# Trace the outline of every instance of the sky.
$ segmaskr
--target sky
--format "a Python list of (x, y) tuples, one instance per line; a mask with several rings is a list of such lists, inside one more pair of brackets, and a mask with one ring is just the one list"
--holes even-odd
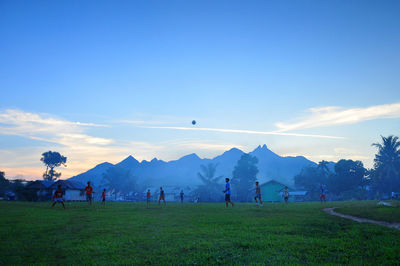
[(67, 157), (67, 167), (59, 167), (64, 179), (88, 170), (98, 164), (106, 161), (116, 163), (131, 155), (140, 160), (175, 160), (186, 154), (195, 153), (202, 157), (211, 158), (233, 147), (249, 152), (263, 143), (280, 156), (304, 156), (313, 161), (346, 159), (361, 160), (367, 168), (372, 167), (376, 148), (370, 145), (380, 141), (381, 136), (400, 135), (400, 1), (285, 0), (279, 1), (194, 0), (190, 1), (103, 1), (28, 1), (0, 0), (0, 170), (5, 172), (7, 178), (40, 179), (45, 169), (40, 160), (42, 153), (50, 150), (59, 152)]

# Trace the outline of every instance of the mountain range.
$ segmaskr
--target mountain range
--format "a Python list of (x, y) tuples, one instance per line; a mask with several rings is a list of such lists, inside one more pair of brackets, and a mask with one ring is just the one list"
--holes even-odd
[[(138, 183), (147, 186), (195, 186), (202, 183), (196, 174), (200, 171), (200, 166), (210, 163), (217, 164), (216, 176), (231, 177), (233, 169), (244, 152), (236, 148), (232, 148), (222, 154), (211, 159), (198, 157), (195, 153), (184, 156), (177, 160), (169, 161), (168, 162), (154, 158), (150, 161), (143, 160), (141, 163), (131, 155), (115, 165), (107, 162), (102, 163), (85, 172), (70, 178), (70, 180), (77, 181), (84, 183), (90, 181), (96, 186), (102, 185), (103, 174), (111, 167), (116, 166), (131, 171), (132, 174), (138, 178)], [(273, 179), (288, 185), (293, 185), (294, 181), (294, 176), (300, 172), (303, 167), (308, 166), (316, 166), (316, 163), (309, 160), (302, 156), (298, 156), (294, 157), (290, 156), (284, 157), (280, 156), (268, 149), (266, 145), (259, 146), (249, 154), (258, 158), (258, 166), (259, 172), (256, 178), (262, 183)]]

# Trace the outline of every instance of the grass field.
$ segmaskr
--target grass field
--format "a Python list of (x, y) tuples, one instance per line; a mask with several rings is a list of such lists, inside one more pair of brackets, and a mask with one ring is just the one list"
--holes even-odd
[[(287, 205), (279, 203), (265, 204), (263, 208), (258, 208), (251, 204), (238, 204), (233, 208), (226, 209), (223, 203), (199, 204), (169, 204), (161, 209), (155, 204), (147, 210), (144, 203), (110, 203), (104, 208), (97, 204), (89, 208), (86, 203), (68, 203), (66, 211), (57, 205), (54, 209), (49, 208), (50, 203), (0, 202), (0, 264), (63, 264), (211, 264), (339, 264), (398, 265), (400, 261), (400, 231), (370, 224), (362, 224), (330, 215), (321, 211), (322, 207), (339, 206), (338, 212), (365, 209), (364, 214), (375, 210), (375, 202), (294, 203)], [(392, 208), (397, 218), (399, 217), (400, 208)], [(384, 211), (381, 217), (390, 217)]]
[(357, 202), (348, 202), (343, 206), (337, 209), (336, 211), (344, 214), (348, 214), (356, 216), (370, 219), (383, 221), (400, 223), (400, 201), (389, 201), (394, 207), (388, 207), (380, 205), (377, 205), (377, 201), (359, 201)]

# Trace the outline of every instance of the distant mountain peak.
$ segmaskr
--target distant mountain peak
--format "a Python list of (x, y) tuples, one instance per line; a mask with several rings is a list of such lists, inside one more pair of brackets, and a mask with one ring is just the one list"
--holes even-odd
[(237, 148), (233, 147), (235, 148), (232, 148), (226, 152), (237, 152), (237, 151), (241, 152), (241, 150)]
[(182, 157), (180, 158), (182, 159), (200, 159), (200, 158), (196, 153), (192, 153), (187, 155)]
[(255, 150), (269, 150), (266, 144), (261, 145), (263, 146), (259, 145)]
[(117, 165), (121, 166), (119, 165), (124, 165), (135, 164), (133, 165), (139, 164), (139, 160), (138, 162), (132, 155), (129, 155), (129, 156), (124, 159), (124, 160), (117, 164)]
[[(232, 148), (222, 154), (210, 159), (206, 158), (202, 159), (195, 152), (184, 156), (177, 160), (167, 162), (154, 158), (150, 162), (145, 160), (139, 163), (131, 154), (115, 166), (132, 171), (138, 178), (138, 184), (147, 185), (157, 185), (167, 183), (174, 186), (179, 185), (197, 185), (201, 183), (197, 176), (200, 166), (210, 163), (217, 164), (217, 175), (229, 176), (240, 158), (245, 152), (237, 148)], [(282, 157), (270, 150), (265, 143), (256, 147), (250, 154), (258, 158), (259, 180), (262, 182), (272, 179), (288, 184), (293, 184), (293, 177), (300, 172), (303, 167), (309, 165), (316, 165), (315, 163), (302, 156), (293, 157), (289, 156)], [(83, 173), (71, 178), (73, 180), (83, 183), (90, 181), (97, 185), (102, 184), (103, 175), (109, 168), (115, 165), (105, 162)]]

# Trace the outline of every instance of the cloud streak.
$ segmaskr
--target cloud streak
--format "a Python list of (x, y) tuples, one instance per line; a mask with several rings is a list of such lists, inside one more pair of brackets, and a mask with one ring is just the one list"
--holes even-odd
[(0, 134), (13, 135), (30, 138), (31, 139), (55, 143), (66, 146), (87, 145), (107, 145), (113, 143), (112, 139), (101, 138), (88, 135), (84, 133), (86, 127), (107, 127), (106, 125), (102, 125), (90, 123), (73, 122), (48, 116), (49, 115), (40, 115), (13, 109), (8, 109), (4, 111), (0, 111)]
[(377, 105), (364, 108), (350, 108), (346, 109), (338, 106), (332, 106), (317, 108), (311, 108), (306, 111), (311, 114), (307, 116), (299, 119), (299, 121), (291, 123), (284, 123), (280, 122), (275, 124), (278, 129), (278, 132), (284, 132), (293, 130), (306, 129), (320, 127), (325, 127), (349, 124), (353, 124), (369, 120), (388, 118), (400, 118), (400, 103), (395, 103), (393, 104)]
[(319, 135), (311, 134), (291, 133), (287, 132), (269, 131), (255, 131), (251, 130), (231, 129), (208, 128), (192, 127), (186, 127), (164, 126), (140, 126), (141, 128), (162, 129), (176, 130), (187, 131), (203, 131), (223, 133), (237, 133), (244, 134), (267, 135), (277, 135), (284, 136), (307, 137), (321, 138), (334, 139), (344, 139), (344, 137), (337, 136)]

